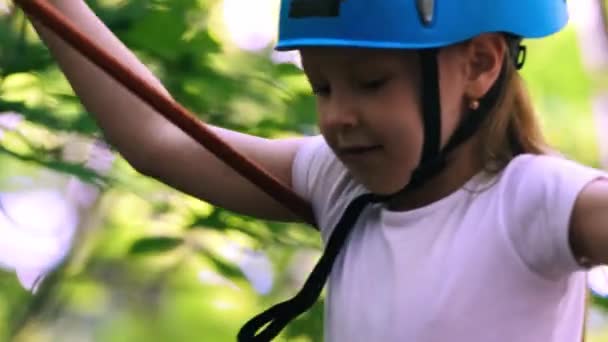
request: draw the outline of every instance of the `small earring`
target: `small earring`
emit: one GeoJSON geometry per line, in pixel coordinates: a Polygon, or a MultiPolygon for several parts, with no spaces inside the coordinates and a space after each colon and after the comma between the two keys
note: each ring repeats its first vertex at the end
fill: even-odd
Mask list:
{"type": "Polygon", "coordinates": [[[480,106],[480,104],[478,100],[472,100],[469,105],[470,109],[474,111],[478,110],[480,106]]]}

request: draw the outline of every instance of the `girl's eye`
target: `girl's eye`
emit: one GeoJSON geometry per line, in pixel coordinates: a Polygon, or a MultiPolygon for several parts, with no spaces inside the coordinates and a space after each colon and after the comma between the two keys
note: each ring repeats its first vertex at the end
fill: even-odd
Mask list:
{"type": "Polygon", "coordinates": [[[325,97],[323,96],[328,96],[330,93],[330,87],[328,86],[312,86],[312,93],[316,96],[325,97]]]}
{"type": "Polygon", "coordinates": [[[366,81],[361,83],[361,88],[365,89],[363,90],[373,91],[381,89],[384,85],[388,82],[389,78],[379,78],[381,79],[377,79],[366,81]]]}

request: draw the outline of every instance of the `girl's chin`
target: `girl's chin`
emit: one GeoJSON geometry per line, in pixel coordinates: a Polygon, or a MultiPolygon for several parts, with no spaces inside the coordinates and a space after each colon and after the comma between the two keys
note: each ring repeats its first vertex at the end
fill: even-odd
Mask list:
{"type": "Polygon", "coordinates": [[[369,191],[375,194],[380,195],[391,195],[396,193],[405,188],[409,182],[409,176],[407,179],[397,180],[393,182],[387,182],[387,178],[377,177],[366,177],[362,175],[358,177],[355,175],[355,179],[365,187],[369,191]]]}

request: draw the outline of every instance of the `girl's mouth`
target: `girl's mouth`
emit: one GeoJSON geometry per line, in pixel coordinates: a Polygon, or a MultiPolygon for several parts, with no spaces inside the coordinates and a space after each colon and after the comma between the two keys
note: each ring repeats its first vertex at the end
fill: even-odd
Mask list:
{"type": "Polygon", "coordinates": [[[338,149],[338,154],[343,157],[353,157],[364,156],[371,153],[376,152],[382,148],[382,146],[380,145],[373,145],[371,146],[361,146],[347,147],[338,149]]]}

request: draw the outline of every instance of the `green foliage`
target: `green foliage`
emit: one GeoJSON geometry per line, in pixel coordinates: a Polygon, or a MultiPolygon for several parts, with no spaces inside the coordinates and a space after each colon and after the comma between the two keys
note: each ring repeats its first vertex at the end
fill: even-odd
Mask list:
{"type": "MultiPolygon", "coordinates": [[[[297,263],[297,252],[319,249],[318,235],[306,227],[255,220],[238,215],[186,196],[138,174],[122,158],[116,161],[109,174],[98,174],[80,161],[66,160],[64,153],[72,139],[96,140],[101,134],[20,12],[15,11],[0,19],[0,112],[21,112],[27,120],[16,133],[8,134],[0,140],[1,180],[6,188],[10,177],[17,175],[36,177],[49,170],[94,184],[101,190],[101,196],[87,213],[86,226],[66,264],[46,284],[34,299],[20,287],[12,274],[0,274],[0,319],[0,339],[6,340],[11,315],[27,318],[20,335],[24,341],[33,336],[51,335],[51,340],[150,341],[232,341],[239,327],[254,314],[293,294],[300,285],[290,274],[308,274],[309,267],[297,263]],[[262,296],[254,292],[246,276],[223,248],[232,244],[251,251],[263,251],[272,259],[275,284],[271,292],[262,296]],[[228,281],[221,284],[200,283],[199,274],[202,270],[216,272],[228,281]]],[[[274,65],[268,57],[270,52],[246,53],[234,48],[218,28],[207,26],[219,2],[214,0],[98,0],[87,2],[110,28],[159,78],[177,100],[208,123],[266,137],[316,133],[316,120],[314,100],[299,69],[290,64],[274,65]]],[[[592,165],[598,165],[596,137],[589,102],[594,87],[581,65],[574,31],[568,30],[551,40],[530,42],[529,59],[523,72],[543,120],[545,131],[554,145],[567,154],[592,165]]],[[[322,301],[286,329],[283,338],[292,341],[320,341],[322,337],[322,306],[322,301]]]]}
{"type": "Polygon", "coordinates": [[[570,27],[558,35],[547,39],[528,41],[528,59],[523,72],[524,77],[532,95],[535,106],[539,113],[544,131],[552,145],[557,149],[567,155],[589,165],[599,166],[597,130],[594,123],[590,100],[593,95],[593,89],[589,74],[582,66],[582,52],[579,50],[575,31],[570,27]]]}
{"type": "Polygon", "coordinates": [[[129,252],[133,255],[150,254],[154,254],[168,252],[173,250],[177,248],[184,243],[184,240],[180,238],[164,237],[154,237],[152,238],[143,238],[135,242],[131,247],[129,252]]]}

